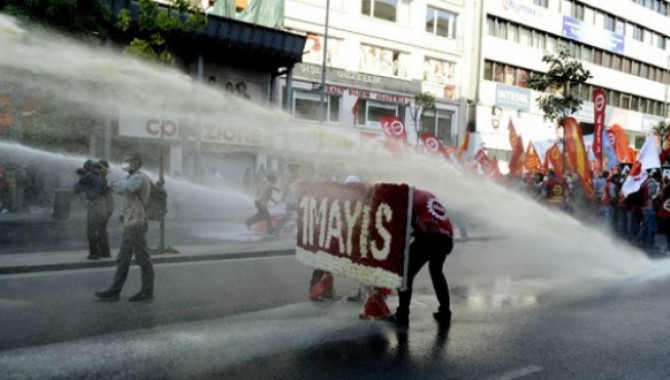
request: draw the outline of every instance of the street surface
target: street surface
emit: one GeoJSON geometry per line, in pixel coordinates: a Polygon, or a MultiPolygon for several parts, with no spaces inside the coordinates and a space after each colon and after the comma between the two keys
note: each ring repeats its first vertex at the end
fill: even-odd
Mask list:
{"type": "MultiPolygon", "coordinates": [[[[430,317],[437,306],[425,267],[416,280],[410,330],[398,330],[385,322],[364,321],[356,318],[363,305],[348,302],[314,303],[306,299],[311,269],[299,264],[290,256],[156,265],[156,297],[152,303],[130,304],[126,299],[139,289],[139,271],[133,267],[119,303],[98,302],[92,294],[109,286],[114,268],[85,269],[0,276],[0,365],[4,378],[87,378],[104,379],[149,378],[200,379],[219,378],[242,379],[372,379],[400,378],[415,379],[657,379],[670,377],[669,347],[670,333],[662,318],[670,313],[670,260],[656,260],[636,276],[614,280],[597,272],[589,279],[567,277],[574,287],[557,278],[534,275],[535,267],[522,270],[523,263],[511,253],[515,244],[500,241],[469,242],[457,246],[445,265],[452,292],[453,323],[448,331],[440,331],[430,317]]],[[[355,289],[356,282],[336,277],[337,292],[345,296],[355,289]]],[[[394,308],[398,298],[391,296],[388,303],[394,308]]]]}

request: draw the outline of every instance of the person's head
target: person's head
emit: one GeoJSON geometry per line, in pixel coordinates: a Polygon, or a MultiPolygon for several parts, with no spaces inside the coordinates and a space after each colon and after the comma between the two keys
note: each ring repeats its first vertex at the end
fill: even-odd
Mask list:
{"type": "Polygon", "coordinates": [[[605,170],[601,172],[601,178],[607,179],[608,178],[610,174],[609,171],[605,170]]]}
{"type": "Polygon", "coordinates": [[[550,169],[548,172],[548,177],[552,179],[556,177],[555,172],[553,169],[550,169]]]}
{"type": "Polygon", "coordinates": [[[130,173],[134,172],[140,169],[142,165],[142,157],[138,152],[134,151],[130,151],[125,153],[123,157],[123,161],[121,165],[122,170],[127,171],[130,173]]]}

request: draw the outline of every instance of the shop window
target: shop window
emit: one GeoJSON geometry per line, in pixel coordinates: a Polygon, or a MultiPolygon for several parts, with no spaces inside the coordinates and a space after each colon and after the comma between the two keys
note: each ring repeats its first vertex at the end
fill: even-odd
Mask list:
{"type": "Polygon", "coordinates": [[[396,116],[402,119],[404,118],[404,107],[391,103],[380,102],[367,99],[359,99],[357,104],[356,121],[357,125],[367,128],[376,129],[381,129],[381,124],[378,120],[384,116],[396,116]]]}
{"type": "Polygon", "coordinates": [[[444,145],[449,146],[457,145],[453,135],[453,130],[454,112],[443,110],[438,110],[433,112],[427,112],[423,115],[422,122],[422,130],[433,133],[444,145]]]}
{"type": "Polygon", "coordinates": [[[429,6],[427,9],[426,20],[426,31],[432,34],[452,39],[454,39],[456,35],[456,26],[457,14],[429,6]]]}
{"type": "MultiPolygon", "coordinates": [[[[320,105],[320,94],[311,92],[295,91],[293,110],[294,116],[298,119],[318,121],[321,120],[321,115],[322,109],[320,105]]],[[[326,94],[324,105],[325,109],[325,122],[339,122],[340,106],[341,97],[326,94]]]]}
{"type": "Polygon", "coordinates": [[[395,22],[397,21],[397,12],[398,0],[362,0],[362,14],[368,16],[388,21],[395,22]]]}

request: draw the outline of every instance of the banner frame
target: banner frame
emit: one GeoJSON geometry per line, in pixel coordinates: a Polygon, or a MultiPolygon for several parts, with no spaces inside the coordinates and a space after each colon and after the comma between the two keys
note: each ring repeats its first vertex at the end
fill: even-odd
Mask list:
{"type": "Polygon", "coordinates": [[[411,235],[413,231],[411,225],[412,219],[413,197],[414,187],[410,185],[408,193],[408,202],[407,219],[404,254],[404,262],[403,277],[402,284],[399,291],[407,291],[408,287],[409,256],[411,235]]]}

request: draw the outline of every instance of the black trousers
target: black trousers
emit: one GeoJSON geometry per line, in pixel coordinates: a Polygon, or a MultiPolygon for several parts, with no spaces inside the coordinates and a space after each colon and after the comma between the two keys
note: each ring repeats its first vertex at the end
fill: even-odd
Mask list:
{"type": "Polygon", "coordinates": [[[257,210],[256,214],[248,218],[246,221],[247,226],[250,227],[256,223],[260,221],[265,220],[267,224],[267,233],[270,234],[274,232],[274,229],[272,225],[272,219],[268,209],[267,205],[262,203],[256,200],[254,203],[257,210]]]}
{"type": "Polygon", "coordinates": [[[429,271],[433,285],[439,304],[439,312],[445,312],[450,311],[450,298],[447,280],[443,272],[443,265],[447,256],[453,250],[453,239],[447,235],[441,234],[417,234],[410,246],[409,255],[409,263],[407,285],[407,291],[398,291],[399,297],[399,305],[396,312],[397,318],[407,320],[409,317],[413,282],[416,275],[423,266],[428,262],[429,271]]]}
{"type": "Polygon", "coordinates": [[[121,246],[117,258],[117,268],[114,277],[113,283],[108,292],[117,294],[121,292],[129,271],[131,260],[134,256],[137,264],[141,269],[141,279],[142,285],[140,293],[153,296],[154,280],[154,272],[146,241],[147,226],[137,226],[135,227],[125,227],[123,231],[121,246]]]}
{"type": "Polygon", "coordinates": [[[97,201],[89,204],[87,212],[87,222],[86,231],[89,249],[89,255],[99,257],[111,257],[110,253],[107,229],[108,218],[104,203],[104,202],[97,201]]]}

